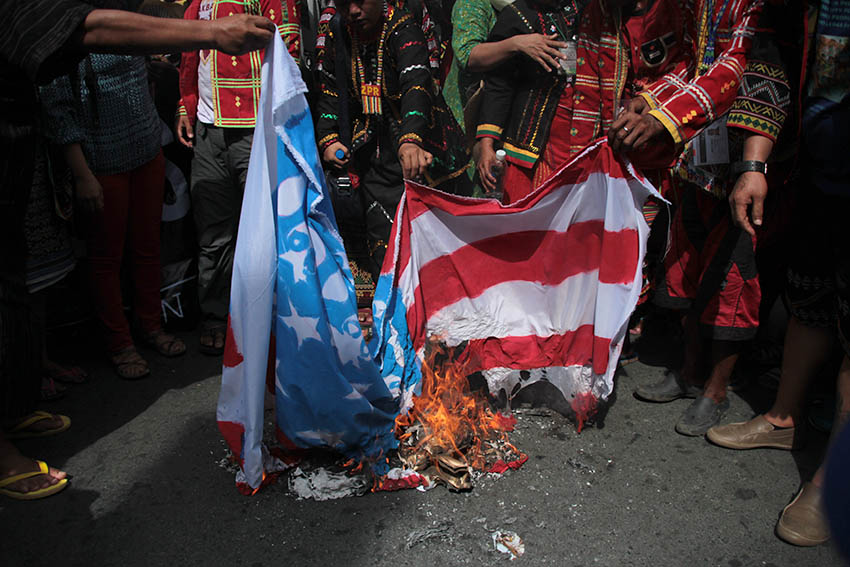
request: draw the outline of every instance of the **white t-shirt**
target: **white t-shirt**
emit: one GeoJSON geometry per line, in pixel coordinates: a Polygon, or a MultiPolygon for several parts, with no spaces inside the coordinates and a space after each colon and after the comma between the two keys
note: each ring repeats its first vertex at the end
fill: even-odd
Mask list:
{"type": "MultiPolygon", "coordinates": [[[[197,119],[206,124],[213,124],[215,119],[213,107],[213,96],[211,76],[211,64],[212,50],[200,50],[199,54],[198,77],[198,91],[199,95],[197,113],[197,119]]],[[[198,19],[201,20],[210,20],[212,15],[214,0],[201,0],[198,19]]]]}

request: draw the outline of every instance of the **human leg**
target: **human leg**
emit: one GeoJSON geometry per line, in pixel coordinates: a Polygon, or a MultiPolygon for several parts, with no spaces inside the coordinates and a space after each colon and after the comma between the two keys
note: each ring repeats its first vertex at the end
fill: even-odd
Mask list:
{"type": "Polygon", "coordinates": [[[796,317],[792,317],[789,323],[784,344],[784,355],[782,361],[779,387],[776,398],[771,408],[765,415],[766,420],[777,427],[794,427],[799,423],[806,392],[812,380],[829,355],[833,344],[833,337],[829,329],[808,326],[800,322],[796,317]]]}
{"type": "Polygon", "coordinates": [[[132,346],[130,328],[123,310],[120,277],[120,272],[127,231],[127,225],[129,209],[129,174],[116,174],[98,177],[104,193],[104,207],[102,212],[93,220],[87,243],[89,272],[94,305],[97,316],[104,330],[107,351],[112,354],[132,346]]]}
{"type": "Polygon", "coordinates": [[[160,272],[160,234],[165,170],[163,157],[161,153],[151,161],[129,172],[128,189],[129,214],[127,234],[133,280],[134,312],[143,333],[151,333],[161,329],[160,272]]]}
{"type": "Polygon", "coordinates": [[[165,173],[165,163],[161,152],[155,159],[130,172],[129,195],[128,243],[132,259],[132,269],[134,289],[134,313],[141,329],[145,342],[164,356],[176,356],[184,353],[186,348],[182,340],[162,331],[160,287],[161,278],[160,259],[160,233],[165,173]]]}
{"type": "Polygon", "coordinates": [[[709,232],[703,223],[697,203],[697,188],[686,184],[682,189],[682,201],[675,214],[671,225],[669,251],[665,257],[653,301],[657,306],[681,314],[684,332],[684,354],[681,365],[677,368],[670,368],[660,382],[639,386],[634,393],[639,399],[656,402],[666,402],[681,398],[695,398],[700,394],[705,377],[703,373],[704,339],[700,336],[699,318],[688,312],[696,295],[703,264],[701,249],[708,237],[709,232]]]}
{"type": "Polygon", "coordinates": [[[104,209],[93,221],[88,242],[89,270],[95,310],[105,334],[106,348],[116,373],[123,379],[138,379],[149,375],[150,371],[147,363],[136,351],[130,332],[130,327],[124,313],[120,279],[120,272],[126,238],[129,212],[129,173],[97,177],[104,191],[104,209]]]}
{"type": "Polygon", "coordinates": [[[794,230],[798,237],[791,252],[786,285],[786,293],[791,313],[791,318],[786,331],[778,392],[774,403],[768,412],[749,421],[714,427],[708,433],[708,440],[726,448],[745,449],[764,447],[791,449],[800,447],[803,441],[802,432],[795,427],[800,421],[806,391],[818,370],[828,357],[834,343],[834,329],[837,307],[839,312],[841,303],[836,304],[836,292],[844,278],[837,277],[845,252],[833,250],[832,246],[843,244],[845,238],[829,235],[830,226],[840,231],[846,219],[845,207],[839,202],[831,202],[813,192],[801,204],[800,219],[820,219],[815,223],[803,220],[794,230]]]}
{"type": "Polygon", "coordinates": [[[227,271],[228,252],[232,239],[233,216],[228,208],[232,191],[232,179],[226,159],[226,149],[223,130],[199,123],[197,132],[192,165],[191,193],[193,205],[193,213],[199,241],[198,282],[202,315],[207,318],[223,319],[228,306],[221,299],[221,287],[227,271]]]}
{"type": "MultiPolygon", "coordinates": [[[[830,532],[825,513],[822,494],[826,464],[824,461],[818,469],[810,482],[805,482],[796,496],[783,510],[776,527],[776,535],[788,543],[800,546],[812,546],[824,543],[830,539],[830,532]]],[[[836,416],[833,425],[830,445],[850,420],[850,357],[845,356],[838,374],[836,388],[836,416]]]]}
{"type": "Polygon", "coordinates": [[[208,354],[219,354],[223,351],[225,336],[225,323],[229,307],[230,284],[233,258],[252,135],[252,129],[225,129],[199,124],[192,167],[192,193],[194,215],[199,242],[199,297],[204,324],[201,337],[201,350],[208,354]]]}
{"type": "Polygon", "coordinates": [[[200,343],[201,352],[216,354],[223,353],[225,330],[221,320],[226,312],[226,306],[221,304],[219,291],[226,261],[223,257],[230,243],[231,226],[230,215],[224,210],[231,188],[231,179],[225,156],[224,136],[222,131],[198,122],[192,165],[191,194],[199,247],[198,268],[198,293],[202,316],[204,320],[200,343]]]}
{"type": "MultiPolygon", "coordinates": [[[[850,209],[850,197],[820,194],[815,189],[807,200],[815,209],[813,215],[801,215],[807,222],[805,248],[795,255],[789,268],[788,295],[793,316],[814,329],[815,346],[824,349],[814,354],[824,354],[832,343],[832,337],[836,336],[844,354],[836,382],[836,410],[831,434],[830,445],[850,420],[850,244],[846,236],[846,224],[850,209]]],[[[821,492],[827,464],[822,462],[811,482],[805,482],[793,501],[784,509],[776,527],[777,536],[793,545],[811,546],[823,543],[830,538],[821,492]]],[[[787,393],[788,400],[781,409],[790,414],[795,410],[798,414],[803,391],[787,393]]],[[[787,341],[782,365],[789,356],[788,349],[791,345],[787,341]]]]}

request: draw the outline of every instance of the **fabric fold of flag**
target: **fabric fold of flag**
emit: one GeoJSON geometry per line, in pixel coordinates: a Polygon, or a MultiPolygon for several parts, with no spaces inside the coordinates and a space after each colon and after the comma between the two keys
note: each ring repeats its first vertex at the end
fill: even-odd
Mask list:
{"type": "MultiPolygon", "coordinates": [[[[613,390],[613,376],[629,320],[640,294],[642,266],[649,229],[640,211],[648,195],[660,196],[644,177],[617,157],[602,140],[589,147],[529,196],[507,207],[495,201],[455,197],[409,182],[396,218],[394,234],[379,283],[375,303],[376,320],[381,321],[380,337],[390,336],[403,342],[389,349],[403,370],[405,361],[421,358],[427,338],[435,335],[452,348],[464,344],[467,369],[484,373],[492,393],[503,390],[510,396],[524,386],[542,379],[560,389],[568,402],[582,393],[604,400],[613,390]],[[382,309],[386,309],[396,324],[388,325],[382,309]],[[403,326],[406,332],[394,331],[403,326]]],[[[402,370],[396,381],[409,384],[416,382],[402,370]]]]}
{"type": "Polygon", "coordinates": [[[242,467],[236,482],[245,493],[259,489],[266,474],[279,466],[263,449],[264,390],[274,384],[277,439],[287,448],[331,447],[353,458],[376,460],[398,444],[393,434],[393,421],[398,412],[398,403],[369,352],[357,319],[353,279],[327,194],[303,82],[298,69],[277,35],[267,50],[262,70],[262,89],[234,259],[230,314],[217,416],[221,432],[242,467]]]}

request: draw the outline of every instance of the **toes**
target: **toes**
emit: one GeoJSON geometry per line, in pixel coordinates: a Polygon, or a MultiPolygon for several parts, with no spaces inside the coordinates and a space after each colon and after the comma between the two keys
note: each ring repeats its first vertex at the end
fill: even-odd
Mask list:
{"type": "Polygon", "coordinates": [[[53,481],[49,484],[54,484],[67,477],[67,472],[57,469],[53,467],[49,467],[49,476],[53,481]]]}

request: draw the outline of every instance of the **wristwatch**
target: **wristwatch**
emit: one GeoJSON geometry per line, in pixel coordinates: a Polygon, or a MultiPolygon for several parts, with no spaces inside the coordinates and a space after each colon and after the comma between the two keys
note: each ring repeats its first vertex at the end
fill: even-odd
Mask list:
{"type": "Polygon", "coordinates": [[[737,176],[745,172],[758,172],[766,175],[767,171],[767,163],[760,161],[749,160],[747,161],[739,161],[732,164],[732,173],[737,176]]]}

